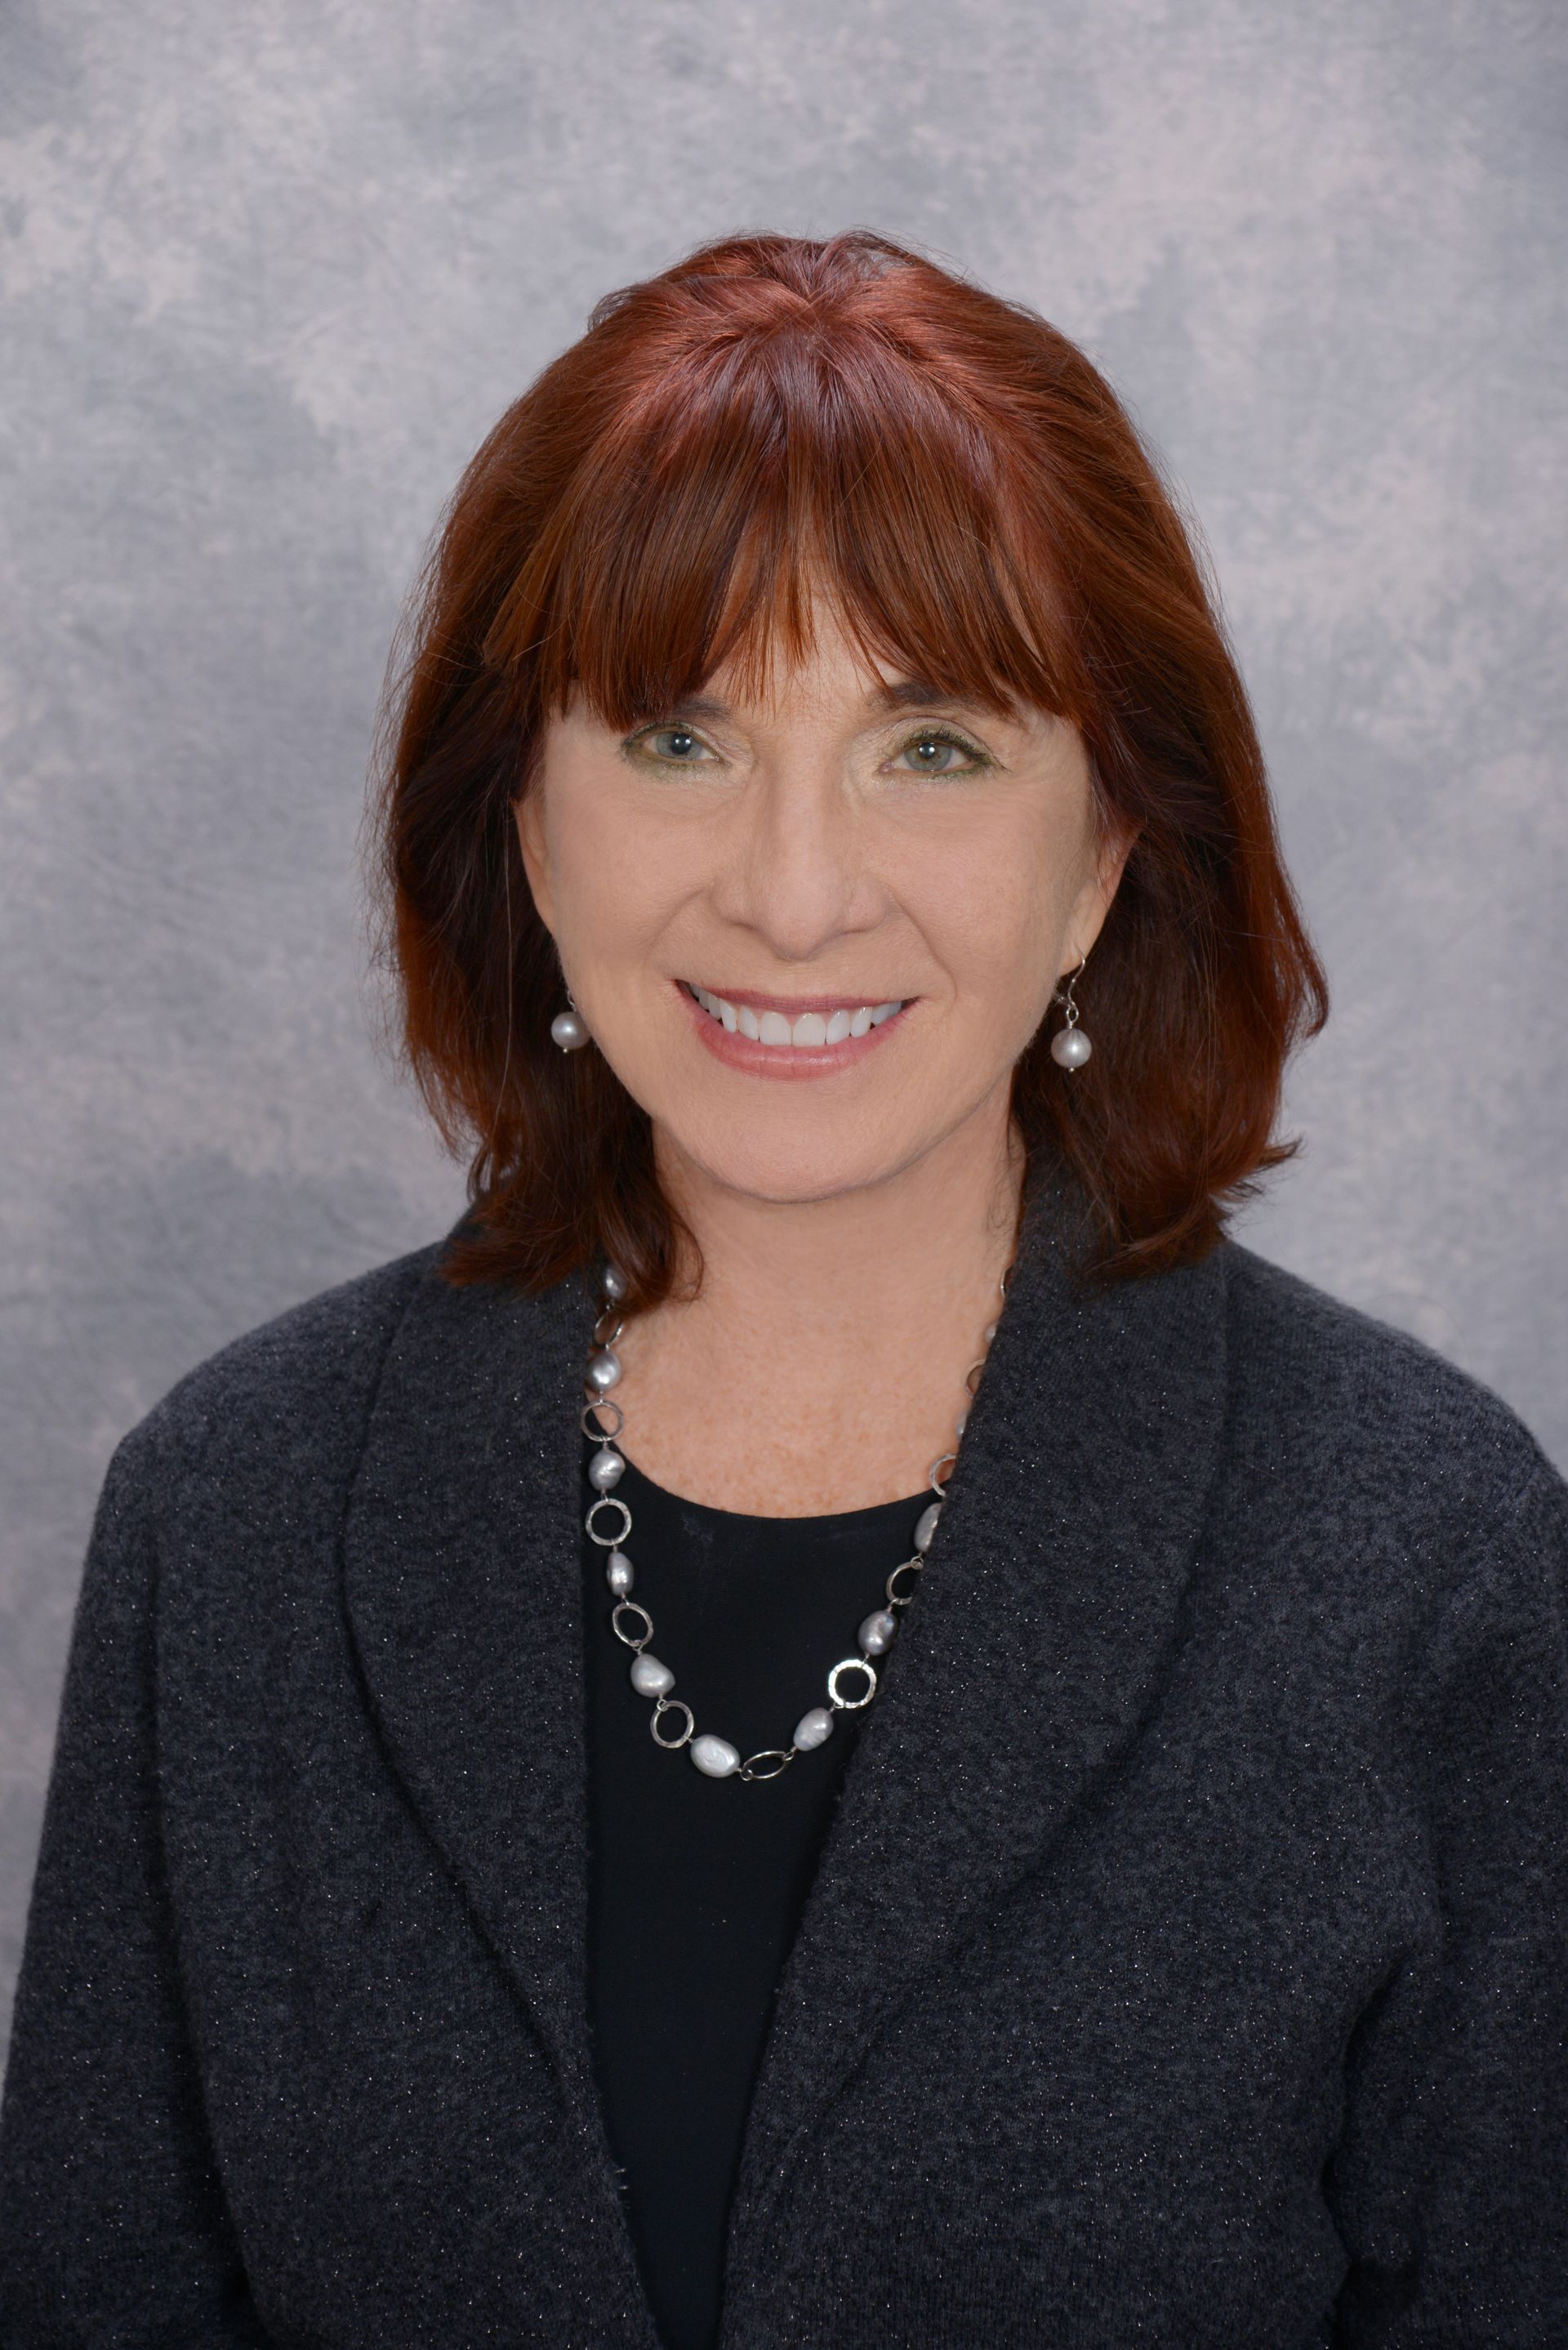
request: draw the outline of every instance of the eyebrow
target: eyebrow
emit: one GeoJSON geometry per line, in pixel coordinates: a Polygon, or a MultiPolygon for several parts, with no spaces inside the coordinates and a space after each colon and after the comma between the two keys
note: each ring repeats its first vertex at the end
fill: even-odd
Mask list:
{"type": "Polygon", "coordinates": [[[926,710],[942,707],[965,709],[980,714],[1002,714],[991,710],[991,706],[963,693],[950,693],[924,679],[916,677],[888,681],[880,687],[873,699],[883,708],[892,712],[926,710]]]}
{"type": "Polygon", "coordinates": [[[694,695],[679,697],[667,714],[673,719],[691,718],[718,723],[724,721],[732,715],[729,706],[719,701],[694,695]]]}
{"type": "MultiPolygon", "coordinates": [[[[942,708],[963,709],[982,716],[1005,715],[991,705],[964,694],[949,693],[925,679],[909,678],[883,682],[869,698],[874,707],[886,712],[914,712],[942,708]]],[[[709,697],[691,695],[680,698],[669,715],[721,723],[733,714],[729,705],[709,697]]]]}

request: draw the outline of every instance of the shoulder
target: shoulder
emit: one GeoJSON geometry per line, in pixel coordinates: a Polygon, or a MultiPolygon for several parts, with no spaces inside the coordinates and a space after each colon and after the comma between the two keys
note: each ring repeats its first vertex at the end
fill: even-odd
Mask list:
{"type": "Polygon", "coordinates": [[[1265,1481],[1287,1507],[1300,1505],[1319,1523],[1331,1519],[1344,1533],[1403,1537],[1401,1545],[1459,1544],[1471,1556],[1492,1544],[1544,1492],[1557,1507],[1566,1489],[1519,1415],[1487,1385],[1420,1342],[1230,1240],[1223,1244],[1231,1455],[1255,1481],[1265,1481]]]}
{"type": "Polygon", "coordinates": [[[415,1295],[426,1285],[439,1283],[444,1238],[314,1295],[239,1336],[186,1373],[121,1441],[110,1470],[119,1482],[154,1478],[161,1484],[219,1459],[228,1472],[264,1466],[276,1482],[308,1475],[314,1466],[357,1448],[386,1356],[415,1295]]]}

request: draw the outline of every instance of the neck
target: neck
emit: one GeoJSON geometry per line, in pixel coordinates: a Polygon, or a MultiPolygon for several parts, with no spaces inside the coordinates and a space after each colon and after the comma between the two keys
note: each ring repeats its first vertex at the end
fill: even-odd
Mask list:
{"type": "Polygon", "coordinates": [[[715,1506],[789,1514],[857,1507],[918,1491],[929,1459],[950,1443],[952,1418],[966,1401],[962,1379],[1000,1306],[998,1283],[1012,1256],[1023,1166],[1003,1087],[943,1143],[880,1184],[808,1202],[767,1202],[718,1186],[666,1148],[660,1151],[660,1176],[701,1252],[701,1284],[694,1300],[674,1301],[634,1323],[623,1344],[628,1455],[658,1482],[715,1506]]]}

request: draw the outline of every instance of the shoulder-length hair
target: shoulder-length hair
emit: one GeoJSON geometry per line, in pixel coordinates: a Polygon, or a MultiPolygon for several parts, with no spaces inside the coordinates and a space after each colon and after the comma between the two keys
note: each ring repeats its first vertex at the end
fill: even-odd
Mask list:
{"type": "Polygon", "coordinates": [[[649,1122],[596,1051],[562,1055],[548,1031],[564,1001],[560,965],[524,880],[513,806],[533,785],[543,731],[576,692],[609,725],[657,718],[732,659],[755,675],[774,650],[808,648],[814,590],[825,585],[853,642],[960,698],[1064,716],[1082,733],[1100,821],[1135,835],[1118,890],[1076,993],[1095,1055],[1065,1082],[1040,1031],[1015,1065],[1012,1105],[1033,1178],[1049,1169],[1076,1180],[1091,1211],[1096,1270],[1115,1277],[1196,1259],[1219,1239],[1228,1208],[1296,1146],[1273,1139],[1287,1052],[1326,1016],[1326,987],[1283,870],[1254,722],[1199,559],[1154,463],[1104,377],[1047,321],[875,234],[857,231],[821,242],[764,234],[722,241],[597,305],[587,331],[503,416],[462,475],[428,561],[385,704],[376,835],[386,951],[398,979],[406,1055],[450,1147],[468,1152],[472,1213],[448,1275],[545,1289],[601,1253],[622,1269],[634,1306],[668,1295],[684,1240],[657,1177],[649,1122]]]}

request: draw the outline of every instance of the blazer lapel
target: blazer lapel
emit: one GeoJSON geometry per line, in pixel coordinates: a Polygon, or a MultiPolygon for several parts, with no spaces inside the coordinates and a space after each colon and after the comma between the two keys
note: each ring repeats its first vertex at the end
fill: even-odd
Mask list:
{"type": "Polygon", "coordinates": [[[531,1302],[491,1285],[455,1289],[432,1273],[416,1294],[384,1367],[345,1529],[344,1596],[367,1690],[390,1759],[552,2059],[573,2120],[591,2135],[601,2132],[587,2033],[586,1992],[587,1868],[576,1410],[593,1309],[576,1282],[531,1302]]]}
{"type": "MultiPolygon", "coordinates": [[[[771,2207],[802,2143],[902,2002],[901,1988],[952,1959],[1012,1883],[1039,1863],[1138,1727],[1168,1654],[1219,1451],[1223,1404],[1223,1250],[1185,1270],[1088,1293],[1073,1284],[1065,1222],[1039,1212],[1021,1257],[916,1604],[906,1617],[886,1687],[867,1716],[778,1994],[751,2114],[729,2239],[732,2282],[759,2255],[771,2207]]],[[[344,1596],[368,1692],[391,1761],[553,2061],[579,2141],[602,2148],[608,2243],[636,2273],[603,2134],[587,2033],[586,1794],[576,1418],[592,1305],[575,1281],[532,1303],[489,1286],[455,1290],[432,1274],[417,1293],[384,1367],[345,1529],[344,1596]]]]}
{"type": "Polygon", "coordinates": [[[867,1719],[779,1992],[753,2106],[731,2229],[728,2273],[735,2282],[760,2251],[768,2214],[801,2144],[902,2002],[901,1989],[952,1958],[1012,1884],[1037,1866],[1137,1729],[1169,1652],[1218,1456],[1223,1409],[1223,1250],[1194,1266],[1091,1293],[1073,1285],[1064,1221],[1045,1209],[1020,1258],[916,1602],[905,1617],[887,1684],[867,1719]]]}

